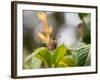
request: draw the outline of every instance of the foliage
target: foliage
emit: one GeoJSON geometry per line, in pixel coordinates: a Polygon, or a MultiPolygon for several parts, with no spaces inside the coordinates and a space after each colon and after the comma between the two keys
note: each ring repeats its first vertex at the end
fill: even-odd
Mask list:
{"type": "Polygon", "coordinates": [[[91,42],[91,35],[90,37],[91,33],[90,35],[91,28],[90,30],[91,24],[91,14],[89,13],[79,13],[79,16],[84,24],[84,30],[85,32],[84,33],[83,42],[87,44],[90,44],[91,42]]]}
{"type": "Polygon", "coordinates": [[[37,68],[53,68],[64,67],[68,67],[83,66],[89,66],[90,64],[90,45],[87,45],[83,46],[77,50],[70,50],[67,48],[66,47],[63,43],[62,45],[58,46],[56,49],[51,51],[51,49],[50,51],[47,47],[43,47],[36,49],[30,56],[29,55],[25,61],[25,63],[24,68],[27,69],[34,68],[32,69],[37,68]]]}
{"type": "Polygon", "coordinates": [[[89,65],[90,63],[90,45],[87,45],[78,50],[77,55],[78,62],[78,66],[80,66],[89,65]]]}

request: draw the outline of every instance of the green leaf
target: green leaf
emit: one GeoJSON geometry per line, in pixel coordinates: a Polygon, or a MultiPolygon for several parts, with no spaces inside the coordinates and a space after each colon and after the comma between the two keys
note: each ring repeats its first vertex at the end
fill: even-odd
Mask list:
{"type": "Polygon", "coordinates": [[[52,55],[50,51],[49,52],[48,48],[46,48],[42,49],[37,55],[36,53],[36,57],[40,59],[43,63],[43,67],[47,67],[45,68],[51,67],[52,61],[52,55]]]}
{"type": "Polygon", "coordinates": [[[85,63],[85,66],[89,66],[91,63],[91,52],[90,49],[85,63]]]}
{"type": "Polygon", "coordinates": [[[89,14],[85,13],[79,13],[79,17],[82,19],[89,14]]]}
{"type": "Polygon", "coordinates": [[[24,68],[27,69],[31,69],[40,68],[42,63],[41,60],[35,57],[31,57],[33,58],[31,59],[25,63],[24,64],[24,68]]]}
{"type": "Polygon", "coordinates": [[[46,49],[45,47],[42,47],[40,48],[35,49],[33,53],[25,58],[24,63],[24,68],[26,69],[30,69],[37,68],[41,67],[42,63],[43,63],[42,60],[35,56],[46,49]]]}
{"type": "Polygon", "coordinates": [[[44,47],[40,47],[42,48],[38,48],[33,51],[31,55],[27,56],[27,58],[23,61],[25,62],[29,61],[31,59],[37,54],[46,48],[44,47]]]}
{"type": "Polygon", "coordinates": [[[76,66],[76,58],[72,55],[68,55],[70,56],[63,56],[65,57],[61,59],[57,65],[59,67],[71,67],[76,66]]]}
{"type": "Polygon", "coordinates": [[[66,54],[67,53],[67,49],[63,43],[62,45],[58,46],[55,51],[53,55],[53,64],[55,64],[59,62],[66,54]]]}
{"type": "MultiPolygon", "coordinates": [[[[79,49],[77,54],[78,66],[85,66],[86,62],[89,62],[90,60],[89,52],[90,50],[90,45],[87,45],[83,47],[84,48],[79,49]]],[[[90,65],[89,63],[88,65],[90,65]]]]}

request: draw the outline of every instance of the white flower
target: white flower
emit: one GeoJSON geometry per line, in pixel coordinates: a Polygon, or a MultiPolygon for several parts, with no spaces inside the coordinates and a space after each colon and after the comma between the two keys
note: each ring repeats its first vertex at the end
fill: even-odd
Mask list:
{"type": "Polygon", "coordinates": [[[82,22],[78,14],[79,13],[65,13],[65,24],[61,26],[61,27],[58,33],[57,38],[57,44],[59,45],[63,43],[67,46],[67,47],[72,49],[73,48],[78,48],[79,47],[81,43],[79,39],[77,37],[77,30],[76,30],[78,25],[82,22]]]}

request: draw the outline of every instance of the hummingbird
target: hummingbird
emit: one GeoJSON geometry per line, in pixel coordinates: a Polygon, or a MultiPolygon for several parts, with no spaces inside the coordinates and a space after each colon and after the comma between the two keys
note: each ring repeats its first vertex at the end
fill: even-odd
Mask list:
{"type": "Polygon", "coordinates": [[[47,45],[48,49],[52,50],[56,49],[57,45],[56,39],[55,36],[51,35],[49,41],[47,45]]]}

